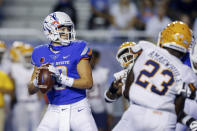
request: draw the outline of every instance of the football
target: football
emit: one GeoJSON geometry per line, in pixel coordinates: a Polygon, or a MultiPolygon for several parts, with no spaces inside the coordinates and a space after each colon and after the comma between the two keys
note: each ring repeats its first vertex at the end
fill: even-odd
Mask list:
{"type": "Polygon", "coordinates": [[[42,67],[44,68],[38,69],[40,70],[38,76],[38,83],[40,90],[42,93],[46,93],[48,90],[52,88],[52,87],[55,83],[55,79],[52,75],[52,73],[48,70],[47,66],[46,68],[42,67]]]}

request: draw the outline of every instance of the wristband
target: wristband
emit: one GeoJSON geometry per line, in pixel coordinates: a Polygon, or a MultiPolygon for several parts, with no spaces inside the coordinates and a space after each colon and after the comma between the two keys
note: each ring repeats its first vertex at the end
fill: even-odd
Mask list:
{"type": "Polygon", "coordinates": [[[107,96],[107,89],[104,93],[104,97],[106,102],[111,103],[117,100],[118,99],[112,99],[107,96]]]}
{"type": "Polygon", "coordinates": [[[195,121],[195,119],[191,117],[186,123],[186,124],[189,128],[190,126],[193,121],[195,121]]]}
{"type": "Polygon", "coordinates": [[[71,87],[73,86],[74,80],[73,78],[66,76],[62,74],[60,76],[61,80],[61,84],[71,87]]]}
{"type": "Polygon", "coordinates": [[[188,115],[187,115],[181,120],[182,124],[189,126],[190,125],[187,125],[190,120],[191,118],[192,120],[192,117],[188,115]]]}

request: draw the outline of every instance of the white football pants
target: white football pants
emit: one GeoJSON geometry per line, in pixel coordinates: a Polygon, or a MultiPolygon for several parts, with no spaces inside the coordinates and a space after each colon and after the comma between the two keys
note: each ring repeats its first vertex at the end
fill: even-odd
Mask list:
{"type": "MultiPolygon", "coordinates": [[[[193,100],[187,99],[186,98],[185,104],[184,111],[189,115],[195,118],[196,120],[197,118],[197,102],[193,100]]],[[[176,131],[186,131],[186,130],[188,127],[182,124],[178,123],[177,122],[176,131]]]]}
{"type": "Polygon", "coordinates": [[[49,105],[47,110],[37,130],[38,131],[70,131],[71,128],[72,130],[73,131],[97,131],[97,128],[94,120],[91,113],[91,110],[86,98],[76,103],[75,103],[67,105],[49,105]]]}
{"type": "Polygon", "coordinates": [[[166,112],[162,111],[154,110],[143,107],[137,105],[131,104],[127,110],[126,110],[121,119],[118,123],[114,128],[113,131],[174,131],[176,126],[176,115],[173,113],[166,112]]]}

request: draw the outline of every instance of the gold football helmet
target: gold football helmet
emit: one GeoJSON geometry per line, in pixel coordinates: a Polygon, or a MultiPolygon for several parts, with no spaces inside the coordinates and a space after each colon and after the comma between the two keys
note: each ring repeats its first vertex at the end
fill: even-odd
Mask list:
{"type": "Polygon", "coordinates": [[[19,41],[15,41],[12,45],[11,49],[10,50],[10,56],[12,61],[15,62],[22,62],[20,63],[24,64],[24,66],[28,68],[29,67],[31,67],[31,56],[33,51],[33,47],[29,44],[19,41]]]}
{"type": "Polygon", "coordinates": [[[6,50],[6,46],[5,42],[0,40],[0,52],[5,52],[6,50]]]}
{"type": "Polygon", "coordinates": [[[33,51],[33,47],[29,44],[25,44],[23,47],[22,49],[21,47],[21,54],[24,56],[31,56],[33,51]]]}
{"type": "Polygon", "coordinates": [[[21,54],[22,58],[21,56],[21,61],[26,68],[31,68],[32,66],[31,62],[31,58],[33,50],[33,47],[29,44],[25,44],[21,50],[21,54]]]}
{"type": "Polygon", "coordinates": [[[20,41],[17,41],[13,42],[13,43],[10,49],[10,57],[13,62],[20,62],[20,61],[21,57],[20,59],[21,55],[21,51],[24,47],[25,43],[20,41]]]}
{"type": "Polygon", "coordinates": [[[127,68],[128,66],[132,67],[134,63],[135,58],[136,60],[137,54],[134,54],[132,51],[132,47],[136,45],[136,43],[134,42],[125,42],[123,43],[122,43],[118,50],[117,55],[116,53],[116,58],[117,60],[123,68],[127,68]]]}
{"type": "Polygon", "coordinates": [[[180,21],[176,21],[171,23],[166,27],[165,27],[161,33],[159,35],[158,44],[161,48],[165,47],[169,48],[185,53],[187,52],[192,40],[192,32],[188,26],[188,25],[180,21]]]}

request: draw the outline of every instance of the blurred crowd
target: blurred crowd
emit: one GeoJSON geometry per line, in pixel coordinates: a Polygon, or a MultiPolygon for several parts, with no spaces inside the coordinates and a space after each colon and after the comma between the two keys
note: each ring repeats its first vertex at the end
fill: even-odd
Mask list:
{"type": "MultiPolygon", "coordinates": [[[[195,0],[89,0],[91,8],[91,11],[89,19],[87,23],[87,29],[91,30],[94,29],[108,29],[121,31],[130,30],[138,30],[145,31],[148,36],[154,36],[158,34],[164,27],[172,21],[176,20],[180,20],[186,23],[193,29],[195,34],[197,34],[197,1],[195,0]]],[[[54,7],[53,11],[63,11],[70,15],[76,25],[77,25],[81,22],[77,20],[78,11],[77,13],[74,3],[76,1],[70,0],[59,0],[59,3],[54,7]]]]}

